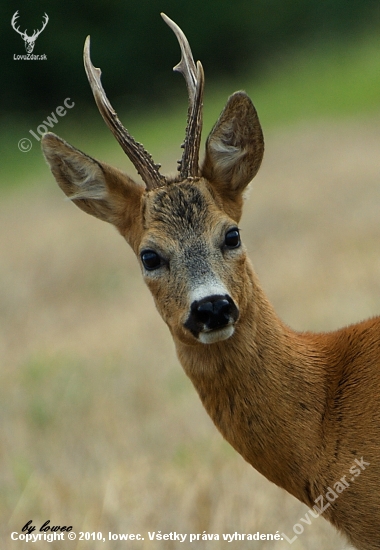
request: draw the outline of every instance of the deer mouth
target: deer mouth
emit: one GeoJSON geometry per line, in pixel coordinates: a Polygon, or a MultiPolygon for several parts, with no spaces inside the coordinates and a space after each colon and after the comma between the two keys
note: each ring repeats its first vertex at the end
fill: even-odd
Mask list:
{"type": "Polygon", "coordinates": [[[204,344],[209,344],[219,342],[227,339],[231,337],[235,330],[233,323],[228,325],[218,329],[214,329],[204,330],[198,333],[198,337],[199,341],[204,344]]]}

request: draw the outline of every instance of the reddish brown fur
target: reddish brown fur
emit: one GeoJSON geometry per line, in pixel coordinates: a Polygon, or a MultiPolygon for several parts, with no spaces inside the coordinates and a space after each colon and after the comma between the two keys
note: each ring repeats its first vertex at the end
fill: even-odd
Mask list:
{"type": "Polygon", "coordinates": [[[261,131],[255,110],[245,94],[236,94],[230,101],[208,140],[202,176],[146,192],[125,175],[84,155],[52,134],[43,137],[44,153],[61,188],[83,210],[115,225],[132,247],[138,258],[143,248],[156,248],[171,266],[152,273],[143,272],[158,309],[171,331],[181,364],[193,383],[207,411],[222,434],[247,461],[269,479],[311,507],[331,488],[345,476],[349,485],[331,504],[323,514],[361,550],[380,549],[380,406],[380,318],[375,318],[329,334],[295,333],[279,319],[261,288],[243,247],[222,253],[219,243],[225,232],[240,220],[243,190],[259,168],[263,150],[261,131]],[[204,345],[184,326],[189,310],[190,279],[199,281],[207,270],[218,275],[238,307],[239,313],[231,338],[204,345]],[[349,471],[356,459],[365,461],[366,467],[353,482],[349,471]]]}

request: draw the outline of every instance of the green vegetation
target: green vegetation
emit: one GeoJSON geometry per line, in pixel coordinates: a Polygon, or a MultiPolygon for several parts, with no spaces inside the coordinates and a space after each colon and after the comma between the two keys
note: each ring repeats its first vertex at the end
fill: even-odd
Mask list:
{"type": "Polygon", "coordinates": [[[253,84],[251,88],[263,120],[266,124],[275,125],[294,122],[303,119],[310,120],[322,117],[326,118],[358,115],[379,110],[380,72],[380,40],[378,36],[371,35],[351,43],[325,44],[322,49],[297,52],[279,71],[273,70],[269,73],[263,84],[258,86],[256,92],[253,84]]]}
{"type": "MultiPolygon", "coordinates": [[[[359,115],[379,111],[380,71],[380,38],[373,34],[356,38],[353,42],[329,43],[319,47],[310,47],[302,51],[289,52],[280,58],[273,57],[265,72],[257,79],[254,67],[250,67],[249,73],[242,74],[233,80],[206,81],[204,138],[217,118],[229,94],[238,89],[246,89],[257,107],[264,130],[276,126],[295,123],[301,120],[359,115]]],[[[131,132],[159,160],[163,159],[163,171],[175,171],[175,155],[180,156],[179,144],[183,138],[186,113],[185,84],[171,108],[166,103],[161,110],[155,108],[123,113],[117,102],[120,117],[131,132]]],[[[42,160],[39,143],[29,134],[29,128],[34,131],[50,113],[39,111],[37,115],[17,119],[11,118],[7,120],[1,133],[0,144],[5,160],[1,166],[1,187],[10,189],[27,182],[28,186],[48,180],[47,171],[42,160]],[[29,137],[33,146],[29,153],[21,153],[16,144],[23,137],[29,137]]],[[[88,153],[125,167],[124,157],[100,117],[95,106],[87,109],[82,105],[76,105],[52,130],[88,153]],[[88,117],[83,113],[92,113],[88,117]]],[[[170,73],[167,79],[167,87],[171,86],[170,73]]]]}
{"type": "Polygon", "coordinates": [[[95,65],[104,68],[107,85],[112,97],[116,97],[125,84],[125,71],[131,75],[128,90],[129,100],[136,105],[147,100],[159,103],[168,96],[165,76],[169,62],[174,64],[177,60],[178,52],[174,36],[161,20],[159,12],[164,11],[183,28],[191,43],[195,56],[203,61],[209,77],[219,78],[237,74],[250,64],[264,71],[272,55],[281,55],[290,48],[301,48],[313,42],[322,42],[333,38],[350,40],[359,32],[373,28],[380,22],[379,0],[287,0],[234,0],[194,0],[190,3],[170,0],[130,2],[117,0],[93,0],[90,5],[82,0],[67,0],[63,4],[41,0],[37,6],[25,0],[19,0],[17,24],[21,31],[41,28],[43,14],[47,12],[49,23],[37,41],[34,54],[46,54],[48,60],[36,63],[14,60],[14,55],[26,54],[22,38],[11,28],[10,21],[17,8],[8,8],[4,2],[0,9],[0,20],[5,24],[0,36],[0,42],[7,85],[2,92],[2,109],[14,112],[27,112],[57,104],[65,97],[70,96],[77,102],[89,103],[91,99],[85,84],[81,79],[83,70],[81,55],[85,36],[92,35],[92,52],[95,65]]]}

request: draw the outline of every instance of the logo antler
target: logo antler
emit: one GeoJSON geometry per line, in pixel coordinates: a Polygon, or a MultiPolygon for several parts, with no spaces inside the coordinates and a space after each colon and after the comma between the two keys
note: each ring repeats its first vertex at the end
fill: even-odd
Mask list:
{"type": "Polygon", "coordinates": [[[13,16],[11,22],[12,28],[21,36],[25,43],[25,46],[27,53],[32,53],[34,48],[35,42],[37,38],[45,28],[49,20],[48,14],[44,13],[43,25],[40,30],[34,30],[32,36],[28,36],[27,29],[23,32],[20,31],[19,27],[16,27],[16,22],[19,16],[18,9],[13,16]]]}

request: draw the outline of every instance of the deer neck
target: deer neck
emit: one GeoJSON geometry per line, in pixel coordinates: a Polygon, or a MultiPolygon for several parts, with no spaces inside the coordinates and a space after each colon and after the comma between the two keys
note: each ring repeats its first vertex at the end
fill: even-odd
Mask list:
{"type": "Polygon", "coordinates": [[[310,504],[310,481],[317,476],[319,450],[323,443],[322,422],[326,397],[323,351],[318,348],[316,335],[296,333],[283,324],[277,316],[261,288],[249,263],[247,267],[247,305],[231,338],[217,344],[192,346],[176,341],[177,352],[183,368],[192,381],[204,406],[221,433],[244,458],[261,473],[305,503],[310,504]]]}

